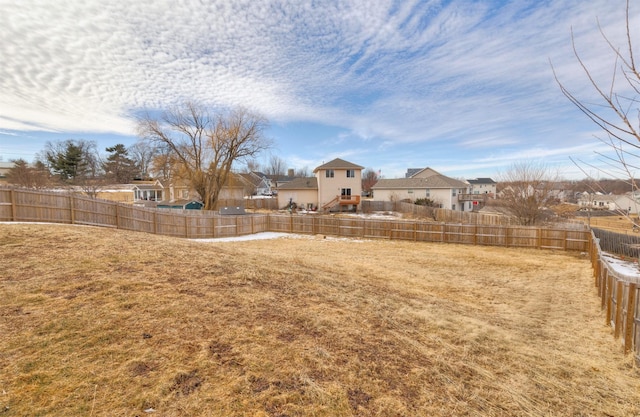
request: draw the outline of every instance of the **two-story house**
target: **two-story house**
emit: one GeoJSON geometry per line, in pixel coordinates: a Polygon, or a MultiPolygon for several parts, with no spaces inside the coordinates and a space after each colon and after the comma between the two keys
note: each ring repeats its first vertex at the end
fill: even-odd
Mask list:
{"type": "Polygon", "coordinates": [[[337,158],[329,162],[316,167],[313,172],[315,176],[307,178],[299,178],[282,185],[278,188],[278,205],[283,208],[290,203],[295,203],[299,207],[311,210],[356,210],[360,202],[362,188],[361,173],[364,168],[359,165],[337,158]]]}

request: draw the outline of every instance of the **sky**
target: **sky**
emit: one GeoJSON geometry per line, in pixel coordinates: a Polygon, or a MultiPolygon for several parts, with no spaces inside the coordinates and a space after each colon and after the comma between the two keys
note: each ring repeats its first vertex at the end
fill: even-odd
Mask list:
{"type": "MultiPolygon", "coordinates": [[[[274,145],[257,160],[265,165],[271,156],[280,157],[288,168],[312,170],[337,157],[377,171],[385,178],[402,178],[408,169],[429,167],[454,178],[501,177],[512,164],[527,161],[546,164],[567,178],[601,176],[599,152],[608,152],[599,130],[562,95],[551,66],[567,88],[589,103],[595,96],[572,50],[572,32],[579,55],[599,82],[610,83],[615,61],[598,28],[598,23],[611,42],[624,47],[624,0],[451,0],[447,1],[389,0],[153,0],[74,0],[0,0],[0,158],[5,161],[21,158],[31,162],[48,142],[77,138],[96,141],[100,150],[119,143],[130,146],[136,142],[136,118],[147,112],[160,111],[192,100],[214,110],[244,106],[270,120],[266,135],[274,145]]],[[[631,28],[640,28],[640,8],[632,5],[631,28]]]]}

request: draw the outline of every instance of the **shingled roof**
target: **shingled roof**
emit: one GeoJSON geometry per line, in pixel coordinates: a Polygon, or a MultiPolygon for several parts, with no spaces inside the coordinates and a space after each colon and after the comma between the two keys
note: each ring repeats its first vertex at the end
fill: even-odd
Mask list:
{"type": "Polygon", "coordinates": [[[393,189],[422,188],[468,188],[467,184],[461,181],[439,174],[424,178],[410,178],[388,179],[380,179],[371,189],[393,189]]]}
{"type": "Polygon", "coordinates": [[[341,159],[337,158],[333,160],[326,163],[315,168],[313,172],[315,173],[320,170],[333,169],[364,169],[364,167],[358,165],[341,159]]]}
{"type": "Polygon", "coordinates": [[[317,177],[307,177],[305,178],[296,178],[289,182],[285,183],[278,187],[278,190],[292,190],[309,189],[313,189],[317,190],[318,188],[317,177]]]}

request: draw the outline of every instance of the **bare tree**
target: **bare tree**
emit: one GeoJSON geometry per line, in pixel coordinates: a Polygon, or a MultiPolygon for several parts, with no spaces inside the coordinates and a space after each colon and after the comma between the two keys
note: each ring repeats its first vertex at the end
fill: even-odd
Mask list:
{"type": "Polygon", "coordinates": [[[611,152],[606,153],[598,153],[604,168],[573,160],[587,177],[592,178],[583,167],[588,166],[601,173],[627,179],[628,190],[635,192],[638,188],[632,171],[640,168],[637,159],[640,155],[640,73],[635,61],[634,48],[630,24],[630,1],[627,0],[625,9],[626,37],[625,45],[618,47],[611,41],[598,22],[598,28],[602,37],[610,48],[612,55],[613,70],[610,79],[605,83],[597,81],[595,75],[580,56],[572,31],[571,37],[574,54],[587,79],[590,86],[596,97],[596,101],[582,99],[568,89],[558,76],[554,69],[554,76],[563,94],[582,112],[603,131],[605,137],[598,137],[600,141],[608,146],[611,152]]]}
{"type": "Polygon", "coordinates": [[[138,172],[137,176],[141,179],[148,179],[151,175],[152,167],[152,163],[158,151],[157,149],[148,142],[143,140],[139,140],[128,148],[130,156],[135,162],[138,172]]]}
{"type": "Polygon", "coordinates": [[[14,165],[7,173],[7,180],[12,184],[20,187],[37,189],[46,188],[49,183],[49,172],[45,165],[41,162],[37,160],[34,166],[29,166],[26,161],[20,159],[12,161],[14,165]]]}
{"type": "Polygon", "coordinates": [[[285,175],[287,170],[285,161],[279,157],[275,155],[271,155],[268,163],[265,170],[265,174],[274,176],[279,177],[285,175]]]}
{"type": "Polygon", "coordinates": [[[306,178],[311,176],[311,172],[309,167],[308,166],[304,166],[295,170],[295,172],[294,176],[300,178],[306,178]]]}
{"type": "Polygon", "coordinates": [[[246,165],[246,172],[248,173],[260,171],[260,165],[256,159],[254,158],[248,158],[245,165],[246,165]]]}
{"type": "Polygon", "coordinates": [[[267,123],[265,119],[244,109],[236,109],[228,112],[215,114],[194,103],[188,103],[181,107],[166,111],[157,119],[148,115],[138,120],[138,132],[141,137],[165,147],[170,151],[172,174],[185,180],[201,197],[206,210],[214,209],[222,188],[227,183],[233,164],[255,156],[271,144],[263,135],[267,123]]]}
{"type": "Polygon", "coordinates": [[[362,177],[362,190],[367,193],[371,193],[372,187],[378,182],[379,178],[379,171],[377,172],[370,168],[364,170],[362,177]]]}
{"type": "Polygon", "coordinates": [[[545,209],[557,201],[554,192],[554,185],[558,178],[558,174],[553,174],[551,169],[542,163],[524,161],[512,164],[500,177],[502,189],[499,203],[508,213],[512,215],[523,225],[534,225],[544,218],[545,209]]]}

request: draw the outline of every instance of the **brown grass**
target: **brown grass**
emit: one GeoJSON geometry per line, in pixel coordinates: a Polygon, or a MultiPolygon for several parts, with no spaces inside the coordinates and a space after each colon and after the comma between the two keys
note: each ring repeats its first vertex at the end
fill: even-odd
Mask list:
{"type": "Polygon", "coordinates": [[[589,219],[586,217],[576,217],[576,219],[581,221],[586,224],[590,224],[591,227],[603,229],[621,233],[636,235],[640,235],[640,233],[633,231],[633,224],[630,218],[622,216],[602,216],[600,217],[592,217],[589,219]]]}
{"type": "Polygon", "coordinates": [[[317,237],[263,241],[204,243],[109,229],[52,225],[0,225],[0,416],[142,416],[149,409],[162,416],[640,416],[640,374],[604,322],[587,260],[578,255],[544,251],[403,242],[334,240],[317,237]]]}

